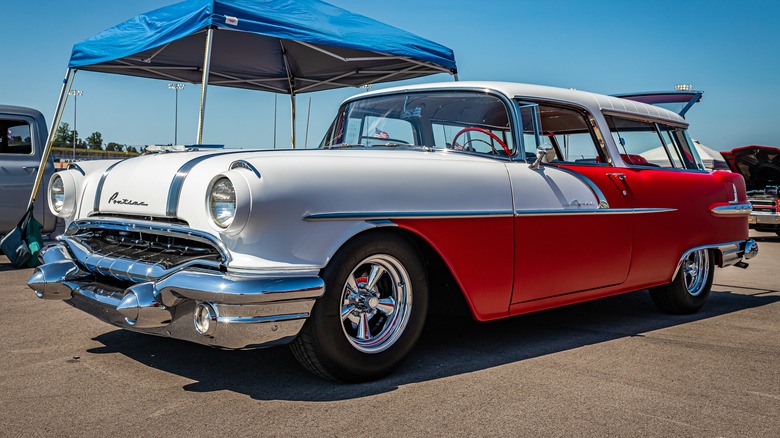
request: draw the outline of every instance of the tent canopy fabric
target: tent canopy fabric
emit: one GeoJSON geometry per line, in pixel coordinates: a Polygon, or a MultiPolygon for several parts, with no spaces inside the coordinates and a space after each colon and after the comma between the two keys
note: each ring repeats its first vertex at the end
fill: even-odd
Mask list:
{"type": "Polygon", "coordinates": [[[202,82],[207,30],[213,29],[208,85],[213,85],[269,91],[294,95],[298,93],[408,79],[438,73],[457,74],[453,51],[444,46],[364,16],[353,13],[318,0],[189,0],[139,15],[75,45],[70,59],[69,68],[194,83],[202,82]]]}

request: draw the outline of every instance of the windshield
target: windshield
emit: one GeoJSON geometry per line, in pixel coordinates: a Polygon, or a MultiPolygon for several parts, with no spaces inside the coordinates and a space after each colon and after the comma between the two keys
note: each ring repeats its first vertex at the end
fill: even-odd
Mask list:
{"type": "Polygon", "coordinates": [[[513,154],[515,149],[507,108],[498,97],[476,92],[424,92],[371,97],[347,103],[342,108],[327,133],[320,147],[326,148],[339,147],[420,147],[457,150],[490,155],[505,156],[513,154]]]}

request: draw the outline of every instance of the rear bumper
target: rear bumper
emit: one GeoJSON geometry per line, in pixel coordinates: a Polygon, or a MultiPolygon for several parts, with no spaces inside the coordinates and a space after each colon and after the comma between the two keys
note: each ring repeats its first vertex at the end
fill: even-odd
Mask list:
{"type": "Polygon", "coordinates": [[[61,242],[46,249],[43,256],[45,263],[36,269],[27,284],[40,298],[65,300],[69,304],[115,326],[139,332],[185,340],[211,346],[232,349],[257,348],[287,343],[297,335],[310,312],[316,299],[324,294],[324,282],[320,277],[308,275],[241,275],[190,266],[154,280],[134,284],[128,287],[116,286],[122,282],[105,282],[85,269],[69,250],[67,245],[61,242]]]}

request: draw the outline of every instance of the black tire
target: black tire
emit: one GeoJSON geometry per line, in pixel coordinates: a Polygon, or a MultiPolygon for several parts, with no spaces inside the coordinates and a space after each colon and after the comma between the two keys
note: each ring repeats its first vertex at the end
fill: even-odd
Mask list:
{"type": "Polygon", "coordinates": [[[290,347],[297,360],[312,373],[328,379],[352,383],[372,380],[386,376],[395,370],[408,355],[421,334],[427,314],[428,300],[428,287],[426,273],[421,256],[414,245],[402,236],[383,231],[376,231],[358,236],[343,246],[321,272],[325,285],[325,293],[315,304],[311,315],[290,347]],[[371,270],[378,273],[372,286],[370,279],[371,270]],[[352,289],[346,288],[350,277],[354,280],[352,289]]]}
{"type": "Polygon", "coordinates": [[[780,231],[776,231],[776,233],[775,231],[776,235],[780,237],[780,231]]]}
{"type": "Polygon", "coordinates": [[[679,270],[673,281],[666,285],[650,289],[650,295],[655,305],[662,311],[673,314],[691,314],[697,312],[706,302],[709,296],[714,276],[714,265],[713,256],[709,250],[704,249],[693,252],[684,258],[679,270]]]}

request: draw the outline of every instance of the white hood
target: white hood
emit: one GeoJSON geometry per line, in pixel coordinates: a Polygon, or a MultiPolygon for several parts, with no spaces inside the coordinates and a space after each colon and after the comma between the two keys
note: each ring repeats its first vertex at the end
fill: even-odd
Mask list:
{"type": "Polygon", "coordinates": [[[104,213],[114,213],[134,215],[165,216],[172,184],[177,174],[188,166],[192,166],[206,157],[220,154],[210,150],[209,152],[194,152],[166,153],[139,157],[119,162],[107,170],[107,174],[99,191],[99,212],[104,213]]]}

